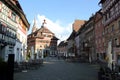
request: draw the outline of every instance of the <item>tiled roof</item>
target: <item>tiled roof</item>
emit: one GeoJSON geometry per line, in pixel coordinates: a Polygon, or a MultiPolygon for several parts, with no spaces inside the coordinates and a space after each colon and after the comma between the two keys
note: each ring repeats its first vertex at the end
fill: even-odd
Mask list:
{"type": "Polygon", "coordinates": [[[18,1],[19,0],[10,0],[11,2],[21,10],[22,10],[22,9],[18,1]]]}
{"type": "Polygon", "coordinates": [[[50,33],[54,34],[46,27],[43,27],[39,29],[38,28],[37,32],[49,33],[50,33]]]}
{"type": "Polygon", "coordinates": [[[67,40],[71,40],[75,38],[75,33],[77,32],[73,31],[70,35],[67,40]]]}
{"type": "Polygon", "coordinates": [[[107,0],[102,0],[98,3],[101,4],[99,3],[103,3],[107,0]]]}
{"type": "MultiPolygon", "coordinates": [[[[34,37],[43,38],[44,38],[44,34],[42,33],[51,34],[53,35],[53,36],[52,40],[58,40],[58,38],[54,36],[54,34],[55,33],[51,32],[47,27],[45,27],[46,22],[45,24],[45,19],[40,29],[38,29],[27,36],[34,35],[34,37]]],[[[33,27],[35,27],[34,24],[33,27]]]]}
{"type": "Polygon", "coordinates": [[[59,40],[57,37],[53,36],[52,40],[59,40]]]}
{"type": "Polygon", "coordinates": [[[43,37],[42,33],[50,33],[54,35],[54,33],[52,33],[49,29],[45,27],[41,27],[41,28],[30,34],[27,36],[34,34],[34,36],[39,37],[43,38],[41,37],[43,37]]]}

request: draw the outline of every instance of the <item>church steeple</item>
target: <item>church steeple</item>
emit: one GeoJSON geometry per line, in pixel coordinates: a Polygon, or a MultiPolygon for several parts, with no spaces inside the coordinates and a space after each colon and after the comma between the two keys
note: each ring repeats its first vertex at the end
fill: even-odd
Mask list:
{"type": "Polygon", "coordinates": [[[36,19],[34,17],[34,22],[32,30],[32,33],[36,31],[37,30],[36,19]]]}

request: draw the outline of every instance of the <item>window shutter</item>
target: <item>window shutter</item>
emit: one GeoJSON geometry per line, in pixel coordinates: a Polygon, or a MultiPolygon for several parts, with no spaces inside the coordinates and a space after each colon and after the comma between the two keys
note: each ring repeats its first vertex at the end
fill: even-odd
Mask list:
{"type": "Polygon", "coordinates": [[[20,17],[16,16],[16,22],[19,23],[19,18],[20,17]]]}
{"type": "Polygon", "coordinates": [[[0,2],[0,13],[2,10],[2,2],[0,2]]]}
{"type": "Polygon", "coordinates": [[[9,18],[11,18],[11,14],[12,12],[13,11],[9,10],[8,15],[9,18]]]}

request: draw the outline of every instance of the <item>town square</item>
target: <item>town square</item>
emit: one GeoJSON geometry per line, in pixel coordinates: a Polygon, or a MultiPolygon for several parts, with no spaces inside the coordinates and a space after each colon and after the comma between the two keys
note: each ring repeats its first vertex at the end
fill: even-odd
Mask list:
{"type": "Polygon", "coordinates": [[[0,80],[120,80],[120,0],[95,0],[91,1],[81,0],[72,0],[68,1],[64,0],[57,1],[53,0],[35,1],[25,0],[0,0],[0,80]]]}

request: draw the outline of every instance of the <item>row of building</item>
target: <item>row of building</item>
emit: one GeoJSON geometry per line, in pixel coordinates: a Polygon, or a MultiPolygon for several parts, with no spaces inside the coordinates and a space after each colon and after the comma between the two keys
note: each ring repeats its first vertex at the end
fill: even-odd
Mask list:
{"type": "Polygon", "coordinates": [[[48,29],[46,25],[46,21],[44,20],[43,24],[42,24],[40,29],[37,29],[36,25],[36,21],[34,21],[33,30],[32,28],[32,33],[27,36],[27,30],[28,32],[30,26],[22,9],[18,1],[19,0],[9,0],[11,1],[4,0],[0,0],[0,57],[4,59],[6,62],[8,59],[8,55],[11,54],[15,54],[15,61],[24,61],[27,59],[38,59],[48,55],[54,55],[58,54],[59,55],[68,57],[75,56],[90,62],[98,60],[98,59],[104,62],[108,55],[109,46],[111,46],[110,49],[111,47],[112,60],[116,62],[117,64],[120,60],[120,1],[118,0],[100,0],[99,4],[102,8],[89,18],[89,20],[75,20],[75,21],[72,26],[73,30],[71,34],[67,40],[63,41],[57,46],[57,43],[58,39],[53,32],[52,32],[48,29]]]}
{"type": "Polygon", "coordinates": [[[36,20],[34,20],[34,24],[32,30],[32,31],[28,36],[27,33],[29,29],[30,25],[20,5],[18,0],[0,0],[0,58],[1,58],[5,61],[7,61],[9,57],[9,54],[14,54],[14,60],[18,62],[26,61],[30,60],[39,59],[44,57],[48,55],[53,55],[57,54],[57,43],[58,39],[53,32],[52,32],[47,28],[46,24],[47,24],[45,20],[44,19],[43,23],[39,29],[38,28],[36,24],[36,20]]]}
{"type": "Polygon", "coordinates": [[[73,30],[71,34],[67,40],[66,41],[62,41],[58,46],[58,53],[63,55],[67,57],[70,56],[75,56],[80,57],[80,58],[90,62],[95,61],[99,59],[99,60],[104,61],[108,60],[108,56],[110,58],[108,55],[108,52],[111,51],[111,57],[113,62],[119,63],[120,59],[120,0],[100,0],[99,4],[102,8],[89,18],[90,19],[86,21],[82,20],[76,20],[73,24],[73,30]],[[109,49],[109,45],[110,47],[112,49],[109,49]],[[77,29],[78,28],[80,29],[77,29]]]}

